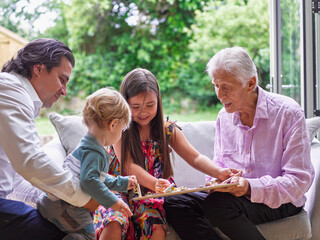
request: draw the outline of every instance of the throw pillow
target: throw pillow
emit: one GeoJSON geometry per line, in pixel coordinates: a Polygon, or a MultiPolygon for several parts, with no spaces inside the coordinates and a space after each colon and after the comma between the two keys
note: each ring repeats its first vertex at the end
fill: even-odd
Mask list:
{"type": "Polygon", "coordinates": [[[310,137],[311,141],[314,139],[317,133],[320,129],[320,117],[314,117],[306,119],[306,123],[307,127],[310,137]]]}
{"type": "Polygon", "coordinates": [[[76,147],[79,143],[81,139],[87,132],[87,128],[83,122],[82,120],[82,116],[72,115],[74,116],[64,116],[54,112],[50,113],[49,118],[51,122],[55,128],[57,132],[62,145],[65,149],[67,154],[71,153],[76,147]]]}

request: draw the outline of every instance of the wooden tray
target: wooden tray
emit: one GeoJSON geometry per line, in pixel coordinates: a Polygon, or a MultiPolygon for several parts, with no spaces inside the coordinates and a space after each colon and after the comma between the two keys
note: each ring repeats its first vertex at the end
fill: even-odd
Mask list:
{"type": "Polygon", "coordinates": [[[151,194],[133,198],[134,201],[151,198],[165,197],[175,195],[188,193],[200,191],[210,190],[212,189],[225,188],[238,185],[240,183],[227,183],[225,184],[221,184],[217,185],[209,186],[198,188],[191,188],[178,191],[174,191],[166,193],[156,194],[151,194]]]}

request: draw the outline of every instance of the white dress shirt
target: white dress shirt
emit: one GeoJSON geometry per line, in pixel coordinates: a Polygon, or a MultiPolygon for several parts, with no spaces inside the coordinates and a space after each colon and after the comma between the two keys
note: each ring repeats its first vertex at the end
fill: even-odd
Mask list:
{"type": "Polygon", "coordinates": [[[42,150],[39,144],[39,139],[35,125],[34,120],[42,107],[42,103],[28,79],[14,73],[0,73],[0,197],[4,198],[13,191],[14,177],[16,172],[19,174],[33,185],[42,190],[76,206],[83,206],[90,200],[90,196],[84,193],[80,188],[79,179],[74,177],[69,171],[62,168],[42,150]]]}

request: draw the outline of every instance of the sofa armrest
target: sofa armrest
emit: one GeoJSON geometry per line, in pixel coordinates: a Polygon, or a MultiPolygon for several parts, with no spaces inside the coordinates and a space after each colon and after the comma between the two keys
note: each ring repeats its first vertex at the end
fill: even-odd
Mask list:
{"type": "Polygon", "coordinates": [[[307,211],[310,218],[312,229],[312,239],[320,239],[320,231],[317,229],[320,229],[320,143],[317,139],[313,139],[311,146],[311,160],[315,170],[315,177],[313,182],[310,188],[306,194],[307,200],[307,201],[304,208],[307,211]]]}

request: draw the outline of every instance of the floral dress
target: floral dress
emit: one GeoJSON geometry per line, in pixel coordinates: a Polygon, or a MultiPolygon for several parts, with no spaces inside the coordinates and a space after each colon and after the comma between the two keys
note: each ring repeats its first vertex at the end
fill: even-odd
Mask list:
{"type": "MultiPolygon", "coordinates": [[[[122,239],[126,239],[126,235],[129,224],[129,221],[127,217],[121,213],[112,209],[112,208],[107,209],[100,205],[94,213],[93,216],[93,222],[96,233],[96,239],[99,239],[103,229],[109,223],[115,221],[119,222],[122,227],[122,239]]],[[[109,152],[111,156],[108,175],[109,174],[113,176],[116,177],[120,175],[120,165],[118,160],[115,155],[113,148],[109,148],[109,152]]],[[[113,191],[117,196],[117,197],[122,198],[127,204],[128,202],[122,196],[120,193],[113,191]]]]}
{"type": "MultiPolygon", "coordinates": [[[[137,201],[133,201],[132,198],[137,197],[137,194],[130,190],[128,194],[118,194],[129,206],[134,215],[128,220],[128,218],[119,212],[115,211],[110,208],[106,210],[102,205],[94,212],[94,225],[96,230],[97,238],[98,240],[103,229],[109,222],[116,221],[120,223],[122,227],[122,239],[133,240],[140,239],[143,235],[143,239],[148,239],[151,237],[154,230],[154,224],[162,225],[167,232],[167,223],[165,219],[165,212],[163,206],[164,202],[163,198],[146,199],[137,201]]],[[[145,157],[145,161],[146,171],[153,176],[157,178],[161,177],[163,169],[163,164],[160,152],[160,141],[148,140],[140,143],[145,157]]],[[[112,157],[109,170],[109,174],[116,176],[120,175],[120,166],[119,161],[115,154],[114,149],[111,147],[109,151],[112,157]]],[[[167,137],[170,138],[175,124],[171,122],[167,121],[165,127],[167,137]]],[[[141,190],[142,195],[145,195],[149,193],[154,193],[152,190],[142,187],[141,190]]],[[[174,182],[172,178],[168,179],[172,184],[174,182]]]]}

